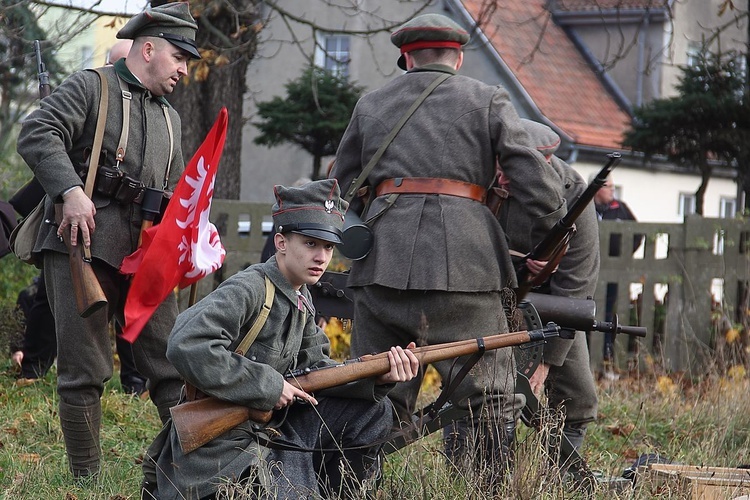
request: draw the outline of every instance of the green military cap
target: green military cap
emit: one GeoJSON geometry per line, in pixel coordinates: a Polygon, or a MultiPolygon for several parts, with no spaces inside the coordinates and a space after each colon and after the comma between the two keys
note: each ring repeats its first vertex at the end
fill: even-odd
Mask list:
{"type": "Polygon", "coordinates": [[[544,124],[534,121],[528,119],[522,118],[521,122],[525,130],[529,133],[536,148],[541,154],[547,158],[554,154],[557,150],[561,143],[560,136],[548,126],[544,124]]]}
{"type": "Polygon", "coordinates": [[[201,58],[195,43],[195,38],[198,27],[190,12],[188,2],[176,2],[148,9],[130,19],[115,36],[121,39],[134,39],[141,36],[150,36],[163,38],[179,48],[187,52],[195,59],[201,58]]]}
{"type": "Polygon", "coordinates": [[[454,48],[459,49],[469,41],[469,33],[455,22],[446,16],[438,14],[425,14],[416,17],[404,24],[391,35],[391,41],[396,47],[400,48],[401,54],[397,64],[402,69],[406,69],[404,54],[410,51],[429,48],[454,48]]]}
{"type": "Polygon", "coordinates": [[[342,243],[341,239],[345,212],[348,207],[348,203],[340,197],[340,189],[336,179],[326,179],[308,183],[298,187],[286,187],[279,185],[274,186],[275,203],[272,210],[272,214],[275,231],[279,233],[294,232],[337,244],[342,243]]]}

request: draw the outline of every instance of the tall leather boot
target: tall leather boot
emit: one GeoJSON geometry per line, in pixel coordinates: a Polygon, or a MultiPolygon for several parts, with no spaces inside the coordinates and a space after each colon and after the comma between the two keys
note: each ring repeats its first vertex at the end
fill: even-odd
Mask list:
{"type": "Polygon", "coordinates": [[[444,449],[447,458],[452,465],[464,470],[471,467],[484,483],[494,491],[499,490],[500,484],[514,468],[515,450],[515,422],[498,423],[493,421],[481,420],[475,423],[469,417],[454,421],[443,429],[444,449]]]}
{"type": "Polygon", "coordinates": [[[60,401],[59,408],[61,427],[63,433],[70,469],[75,479],[94,475],[99,472],[100,464],[100,442],[101,406],[99,402],[93,405],[83,406],[76,406],[60,401]]]}

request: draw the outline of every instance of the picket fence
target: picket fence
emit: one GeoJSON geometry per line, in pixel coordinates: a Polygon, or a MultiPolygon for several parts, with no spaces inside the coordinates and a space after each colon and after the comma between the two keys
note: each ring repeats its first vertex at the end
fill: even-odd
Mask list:
{"type": "MultiPolygon", "coordinates": [[[[608,320],[608,312],[616,313],[621,324],[647,326],[648,336],[635,342],[619,335],[615,342],[615,361],[622,370],[630,366],[645,367],[654,361],[669,371],[701,371],[712,358],[718,333],[714,327],[717,314],[725,318],[725,324],[742,321],[748,310],[748,294],[750,242],[750,222],[738,219],[710,219],[689,215],[683,224],[606,221],[600,223],[601,267],[595,300],[598,320],[608,320]]],[[[211,219],[219,230],[227,255],[223,269],[198,283],[197,298],[205,296],[223,280],[249,265],[258,262],[267,236],[272,229],[270,204],[215,199],[212,205],[211,219]]],[[[593,332],[588,336],[592,367],[596,371],[601,367],[604,336],[593,332]]],[[[189,304],[189,294],[184,291],[180,296],[180,304],[183,309],[189,304]]]]}

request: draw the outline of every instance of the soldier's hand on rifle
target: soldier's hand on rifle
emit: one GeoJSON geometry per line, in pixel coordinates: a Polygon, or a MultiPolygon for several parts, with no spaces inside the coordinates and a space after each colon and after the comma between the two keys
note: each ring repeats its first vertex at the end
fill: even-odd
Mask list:
{"type": "MultiPolygon", "coordinates": [[[[528,259],[526,261],[526,265],[529,270],[533,275],[537,275],[541,273],[545,268],[548,265],[548,261],[541,261],[528,259]]],[[[556,267],[550,272],[554,272],[558,269],[556,267]]]]}
{"type": "Polygon", "coordinates": [[[70,230],[70,240],[72,246],[76,246],[78,239],[78,231],[81,231],[84,247],[90,247],[91,241],[91,235],[95,229],[95,224],[94,217],[96,210],[93,202],[87,197],[82,188],[76,187],[63,195],[63,216],[57,231],[57,235],[61,237],[66,230],[70,230]]]}
{"type": "Polygon", "coordinates": [[[532,391],[537,397],[541,396],[544,390],[544,386],[549,373],[550,365],[544,363],[540,363],[537,368],[529,379],[530,387],[532,391]]]}
{"type": "Polygon", "coordinates": [[[290,405],[296,401],[300,400],[314,405],[318,404],[317,400],[311,395],[287,382],[285,380],[280,398],[274,407],[275,410],[279,410],[290,405]]]}
{"type": "Polygon", "coordinates": [[[419,368],[419,361],[410,349],[416,348],[416,344],[412,342],[404,349],[399,346],[392,347],[387,353],[390,365],[390,371],[376,379],[376,384],[385,384],[399,382],[404,382],[412,379],[418,374],[419,368]]]}

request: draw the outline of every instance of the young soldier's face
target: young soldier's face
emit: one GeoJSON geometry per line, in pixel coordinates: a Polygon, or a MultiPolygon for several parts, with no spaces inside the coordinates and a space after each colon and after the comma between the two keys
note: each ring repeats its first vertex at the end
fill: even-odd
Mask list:
{"type": "Polygon", "coordinates": [[[280,269],[289,282],[297,289],[304,284],[311,285],[317,283],[329,264],[334,250],[334,244],[326,241],[295,233],[276,234],[277,259],[280,269]]]}

